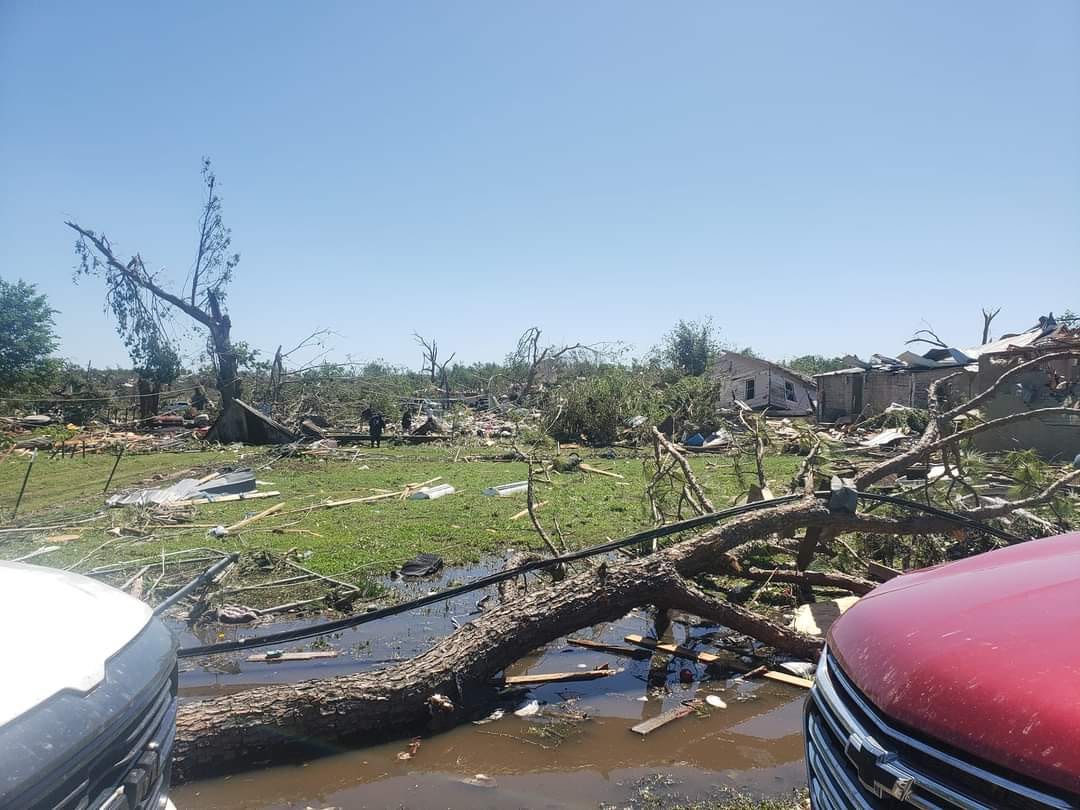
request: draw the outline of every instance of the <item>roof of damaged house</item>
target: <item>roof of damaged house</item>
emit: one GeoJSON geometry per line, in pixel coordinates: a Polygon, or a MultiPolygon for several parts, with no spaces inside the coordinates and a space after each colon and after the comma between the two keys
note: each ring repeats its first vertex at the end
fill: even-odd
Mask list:
{"type": "Polygon", "coordinates": [[[1080,339],[1080,329],[1072,330],[1056,321],[1052,315],[1041,317],[1036,325],[1021,333],[1006,335],[994,341],[975,347],[960,349],[949,347],[932,348],[921,355],[906,350],[895,357],[873,354],[869,361],[863,361],[851,354],[843,359],[852,365],[848,368],[817,374],[815,378],[838,376],[874,371],[885,373],[905,372],[910,373],[943,368],[965,368],[976,371],[979,358],[984,355],[1005,353],[1024,350],[1034,346],[1075,345],[1080,339]]]}
{"type": "Polygon", "coordinates": [[[719,370],[719,366],[724,362],[737,360],[769,369],[783,375],[799,381],[804,385],[816,389],[816,384],[813,379],[791,369],[764,359],[743,354],[736,352],[724,351],[719,356],[713,367],[714,373],[719,370]]]}

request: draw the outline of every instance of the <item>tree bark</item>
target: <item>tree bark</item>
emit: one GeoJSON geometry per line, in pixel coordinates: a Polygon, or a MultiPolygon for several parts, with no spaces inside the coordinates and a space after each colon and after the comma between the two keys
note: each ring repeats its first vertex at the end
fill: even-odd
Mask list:
{"type": "Polygon", "coordinates": [[[211,341],[217,364],[217,385],[221,399],[221,411],[223,415],[231,405],[233,400],[241,397],[241,390],[237,357],[231,343],[231,319],[221,311],[219,299],[216,293],[212,292],[208,295],[211,312],[211,321],[208,325],[211,337],[211,341]]]}

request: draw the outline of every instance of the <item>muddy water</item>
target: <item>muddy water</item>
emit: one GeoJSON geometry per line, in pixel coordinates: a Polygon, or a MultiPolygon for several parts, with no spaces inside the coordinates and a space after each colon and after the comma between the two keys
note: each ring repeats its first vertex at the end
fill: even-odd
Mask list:
{"type": "MultiPolygon", "coordinates": [[[[595,808],[605,804],[634,805],[647,796],[697,801],[729,788],[773,796],[804,784],[800,722],[804,692],[777,683],[711,680],[702,667],[683,661],[669,662],[664,685],[649,687],[649,674],[664,662],[631,659],[571,646],[560,640],[515,664],[508,674],[574,671],[606,664],[623,672],[595,681],[544,685],[500,705],[506,716],[484,725],[469,724],[423,739],[414,757],[401,760],[409,740],[338,752],[300,766],[279,767],[182,786],[173,797],[179,810],[226,808],[503,808],[536,807],[595,808]],[[708,707],[642,737],[629,731],[633,724],[708,693],[722,697],[728,708],[708,707]],[[512,710],[531,698],[542,705],[536,717],[516,718],[512,710]],[[689,668],[694,682],[680,683],[679,671],[689,668]]],[[[338,634],[314,646],[340,650],[338,658],[292,663],[248,663],[243,653],[183,663],[181,695],[190,698],[243,690],[262,683],[294,681],[368,669],[415,654],[472,617],[480,592],[437,607],[431,607],[338,634]]],[[[626,633],[650,634],[653,620],[645,611],[635,611],[616,623],[577,633],[581,637],[618,644],[626,633]]],[[[458,569],[433,580],[393,585],[406,599],[482,572],[458,569]]],[[[674,624],[670,632],[679,643],[710,630],[674,624]]],[[[217,640],[219,630],[227,637],[254,634],[253,629],[215,629],[200,642],[217,640]]],[[[313,649],[309,641],[285,649],[313,649]]],[[[279,622],[274,629],[297,625],[279,622]]]]}

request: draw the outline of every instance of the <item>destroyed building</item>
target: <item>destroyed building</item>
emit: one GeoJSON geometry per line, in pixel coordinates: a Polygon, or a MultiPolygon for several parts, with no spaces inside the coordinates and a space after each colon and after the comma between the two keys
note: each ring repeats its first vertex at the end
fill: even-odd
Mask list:
{"type": "MultiPolygon", "coordinates": [[[[1075,356],[1051,360],[1019,375],[1004,391],[983,405],[982,414],[985,419],[994,419],[1025,411],[1066,406],[1076,407],[1080,397],[1080,361],[1075,356]]],[[[1049,414],[1013,422],[998,429],[985,431],[975,437],[976,448],[986,451],[1034,450],[1047,459],[1069,461],[1080,455],[1080,409],[1076,414],[1066,413],[1049,414]]],[[[985,390],[1006,371],[1022,363],[1065,350],[1080,350],[1080,330],[1054,324],[1052,320],[1031,340],[1006,339],[987,346],[978,358],[977,390],[985,390]]]]}
{"type": "Polygon", "coordinates": [[[908,407],[925,409],[928,405],[928,392],[931,385],[939,379],[961,372],[961,377],[952,382],[961,387],[961,395],[968,395],[974,383],[978,367],[974,360],[950,358],[944,361],[921,357],[919,362],[910,362],[903,359],[906,355],[918,356],[908,352],[897,359],[874,354],[866,364],[854,358],[845,358],[853,361],[852,367],[816,375],[817,397],[816,417],[818,422],[824,424],[851,422],[884,412],[890,405],[897,404],[908,407]]]}
{"type": "MultiPolygon", "coordinates": [[[[817,421],[824,424],[854,422],[883,412],[893,404],[922,409],[927,408],[929,387],[937,380],[952,376],[950,385],[957,397],[968,398],[990,387],[1007,369],[1050,352],[1080,348],[1080,332],[1058,324],[1052,316],[1044,317],[1032,328],[971,349],[935,348],[921,355],[907,351],[894,358],[874,354],[867,363],[850,356],[851,367],[817,375],[817,421]]],[[[1066,358],[1053,361],[1018,378],[1008,395],[1001,394],[986,403],[981,411],[984,419],[993,419],[1026,410],[1075,404],[1080,393],[1080,367],[1076,359],[1066,358]]],[[[976,445],[980,450],[995,451],[1033,449],[1047,458],[1073,459],[1080,450],[1080,414],[1053,414],[1018,422],[977,435],[976,445]]]]}
{"type": "Polygon", "coordinates": [[[814,381],[791,370],[765,360],[734,352],[723,352],[711,370],[712,376],[730,387],[730,400],[743,402],[755,410],[767,410],[769,414],[788,416],[810,415],[814,413],[817,387],[814,381]]]}

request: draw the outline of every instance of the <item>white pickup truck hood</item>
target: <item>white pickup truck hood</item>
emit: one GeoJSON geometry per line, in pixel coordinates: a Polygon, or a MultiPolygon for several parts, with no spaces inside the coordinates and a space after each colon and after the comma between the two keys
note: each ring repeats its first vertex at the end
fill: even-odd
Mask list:
{"type": "Polygon", "coordinates": [[[8,664],[0,668],[0,727],[62,690],[89,691],[103,681],[106,661],[138,635],[153,615],[149,606],[112,587],[83,576],[46,567],[16,563],[0,562],[0,647],[6,651],[8,664]]]}

